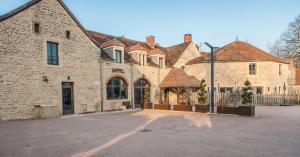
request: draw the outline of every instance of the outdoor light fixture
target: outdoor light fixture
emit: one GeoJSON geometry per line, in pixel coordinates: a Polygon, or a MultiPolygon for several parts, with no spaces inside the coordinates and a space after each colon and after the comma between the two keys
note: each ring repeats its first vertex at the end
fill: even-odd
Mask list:
{"type": "Polygon", "coordinates": [[[211,45],[207,42],[205,42],[205,45],[209,47],[211,50],[210,60],[211,64],[211,84],[210,99],[210,112],[213,113],[214,113],[214,51],[220,47],[215,47],[211,45]]]}

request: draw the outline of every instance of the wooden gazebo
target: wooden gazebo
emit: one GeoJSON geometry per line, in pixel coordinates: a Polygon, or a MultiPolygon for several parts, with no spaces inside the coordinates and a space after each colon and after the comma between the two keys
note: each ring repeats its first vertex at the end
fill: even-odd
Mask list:
{"type": "MultiPolygon", "coordinates": [[[[180,101],[180,95],[186,92],[189,97],[193,91],[199,87],[200,83],[200,82],[196,77],[188,75],[184,70],[175,68],[170,71],[161,83],[160,86],[161,91],[163,92],[164,98],[164,102],[165,104],[169,104],[170,99],[169,94],[169,92],[173,92],[176,93],[177,99],[177,105],[184,103],[180,101]]],[[[190,101],[190,97],[188,100],[188,104],[190,101]]]]}

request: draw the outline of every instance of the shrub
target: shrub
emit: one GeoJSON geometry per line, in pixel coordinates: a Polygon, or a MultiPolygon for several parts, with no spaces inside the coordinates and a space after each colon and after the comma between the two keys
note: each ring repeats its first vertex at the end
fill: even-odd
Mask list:
{"type": "Polygon", "coordinates": [[[253,99],[253,95],[252,91],[251,82],[247,80],[246,80],[244,84],[244,87],[242,88],[242,92],[241,96],[242,100],[242,104],[247,105],[251,103],[252,103],[253,99]]]}
{"type": "Polygon", "coordinates": [[[202,105],[206,103],[207,101],[207,92],[205,88],[206,88],[205,80],[203,78],[200,83],[199,89],[197,94],[198,96],[198,101],[200,105],[202,105]]]}

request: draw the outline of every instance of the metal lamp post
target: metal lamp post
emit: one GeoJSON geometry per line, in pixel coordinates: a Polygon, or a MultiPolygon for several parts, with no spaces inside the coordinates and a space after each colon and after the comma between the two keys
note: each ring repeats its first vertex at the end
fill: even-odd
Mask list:
{"type": "Polygon", "coordinates": [[[211,50],[210,60],[211,64],[211,88],[210,92],[211,90],[210,95],[210,112],[213,113],[214,113],[214,52],[217,48],[218,50],[218,47],[215,47],[211,45],[207,42],[205,42],[205,45],[209,47],[211,50]]]}

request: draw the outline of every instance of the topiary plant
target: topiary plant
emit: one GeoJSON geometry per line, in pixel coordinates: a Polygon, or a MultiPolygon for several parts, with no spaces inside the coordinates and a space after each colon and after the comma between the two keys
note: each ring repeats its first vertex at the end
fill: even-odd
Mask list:
{"type": "Polygon", "coordinates": [[[203,78],[200,83],[199,89],[197,94],[198,96],[198,103],[201,105],[205,104],[207,101],[207,97],[206,93],[207,94],[205,81],[203,78]]]}
{"type": "Polygon", "coordinates": [[[242,104],[247,105],[251,103],[252,103],[253,99],[253,94],[251,84],[252,83],[248,80],[246,80],[244,84],[244,88],[243,86],[242,91],[241,97],[242,99],[242,104]]]}
{"type": "Polygon", "coordinates": [[[147,84],[144,89],[144,94],[143,92],[144,96],[144,102],[150,102],[150,96],[151,98],[150,92],[150,88],[147,84]]]}

